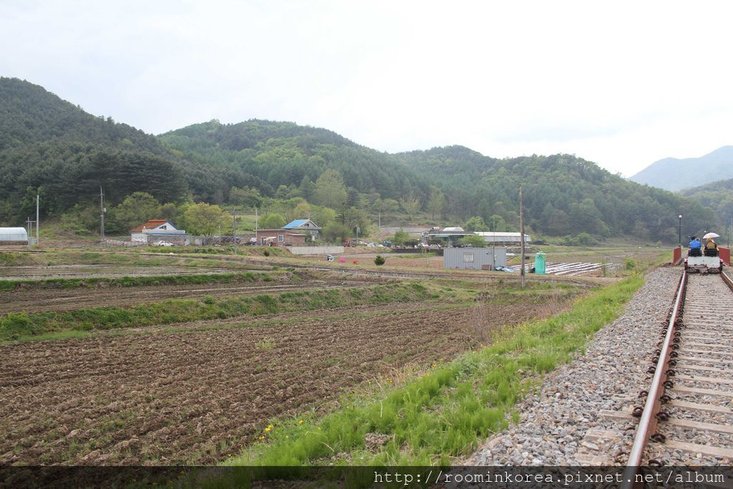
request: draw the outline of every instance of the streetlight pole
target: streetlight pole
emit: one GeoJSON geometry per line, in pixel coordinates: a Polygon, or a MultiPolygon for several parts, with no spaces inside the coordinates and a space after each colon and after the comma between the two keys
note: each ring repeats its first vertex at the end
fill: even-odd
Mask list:
{"type": "Polygon", "coordinates": [[[681,232],[682,218],[682,214],[679,214],[678,217],[679,222],[678,227],[678,239],[679,245],[681,248],[681,232]]]}

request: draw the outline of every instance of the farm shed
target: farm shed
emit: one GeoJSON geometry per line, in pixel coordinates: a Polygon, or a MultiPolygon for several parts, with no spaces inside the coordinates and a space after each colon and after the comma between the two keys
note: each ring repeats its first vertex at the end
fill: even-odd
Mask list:
{"type": "Polygon", "coordinates": [[[443,256],[444,260],[444,268],[449,269],[493,269],[497,266],[506,266],[506,248],[502,247],[475,248],[473,247],[453,247],[451,248],[445,248],[443,256]]]}
{"type": "Polygon", "coordinates": [[[26,229],[21,227],[0,227],[0,245],[21,245],[28,244],[28,235],[26,229]]]}

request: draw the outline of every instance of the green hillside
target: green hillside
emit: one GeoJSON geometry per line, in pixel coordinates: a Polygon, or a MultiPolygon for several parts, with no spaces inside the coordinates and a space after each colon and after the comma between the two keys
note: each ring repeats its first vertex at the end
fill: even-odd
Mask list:
{"type": "Polygon", "coordinates": [[[0,77],[0,224],[16,224],[32,213],[36,191],[41,193],[44,203],[44,214],[57,214],[81,202],[97,198],[101,184],[111,204],[118,203],[127,195],[135,191],[147,192],[164,202],[180,200],[185,197],[187,188],[180,165],[156,138],[130,126],[94,116],[46,91],[41,87],[16,79],[0,77]]]}
{"type": "Polygon", "coordinates": [[[733,179],[728,179],[681,191],[682,195],[697,202],[701,205],[714,211],[716,216],[716,222],[721,226],[717,228],[711,225],[705,229],[709,230],[717,231],[722,235],[729,235],[733,226],[733,179]]]}
{"type": "Polygon", "coordinates": [[[42,193],[42,216],[63,217],[93,231],[98,219],[97,200],[100,184],[112,209],[109,222],[115,232],[125,233],[127,227],[145,217],[138,210],[144,206],[149,214],[180,217],[187,201],[232,205],[244,210],[260,207],[272,226],[288,218],[310,215],[323,226],[338,225],[331,236],[346,235],[357,226],[364,230],[381,218],[382,224],[467,225],[473,229],[516,230],[518,225],[518,188],[524,186],[527,231],[539,236],[565,236],[590,235],[596,239],[625,236],[643,240],[676,242],[678,213],[683,213],[690,233],[717,226],[713,212],[694,201],[673,193],[626,181],[585,160],[567,155],[538,156],[497,159],[457,146],[390,155],[357,144],[329,130],[282,122],[252,120],[236,124],[224,124],[214,121],[189,126],[154,137],[132,127],[92,115],[33,84],[16,79],[0,78],[0,225],[19,225],[32,213],[36,191],[42,193]],[[125,198],[136,192],[146,192],[131,199],[125,198]]]}
{"type": "Polygon", "coordinates": [[[357,203],[357,193],[364,194],[373,200],[379,198],[401,199],[408,195],[427,196],[429,191],[426,179],[416,172],[400,166],[388,155],[356,144],[331,131],[323,129],[300,126],[293,123],[255,120],[234,124],[222,124],[216,121],[193,125],[161,135],[160,140],[180,155],[215,166],[225,167],[231,171],[248,175],[263,195],[298,196],[312,200],[313,186],[323,172],[329,169],[339,172],[352,194],[346,198],[351,206],[357,203]]]}
{"type": "Polygon", "coordinates": [[[532,156],[498,160],[486,157],[462,147],[449,147],[399,154],[398,158],[407,166],[430,176],[435,185],[449,189],[447,211],[454,214],[481,216],[486,224],[504,221],[516,227],[518,223],[518,188],[523,185],[526,222],[532,231],[552,236],[572,235],[582,233],[603,237],[628,236],[636,239],[676,241],[678,223],[677,216],[680,212],[687,216],[686,223],[693,229],[705,226],[714,219],[712,212],[698,204],[673,193],[633,183],[602,169],[593,163],[570,155],[532,156]]]}

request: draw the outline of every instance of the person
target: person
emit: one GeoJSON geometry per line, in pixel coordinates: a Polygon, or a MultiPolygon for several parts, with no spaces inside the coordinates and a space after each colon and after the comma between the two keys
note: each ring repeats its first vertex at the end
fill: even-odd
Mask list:
{"type": "Polygon", "coordinates": [[[691,236],[690,239],[688,256],[702,256],[701,249],[702,245],[699,239],[695,236],[691,236]]]}
{"type": "Polygon", "coordinates": [[[718,248],[717,244],[714,240],[713,238],[709,238],[705,246],[705,250],[704,252],[705,256],[718,256],[718,248]]]}

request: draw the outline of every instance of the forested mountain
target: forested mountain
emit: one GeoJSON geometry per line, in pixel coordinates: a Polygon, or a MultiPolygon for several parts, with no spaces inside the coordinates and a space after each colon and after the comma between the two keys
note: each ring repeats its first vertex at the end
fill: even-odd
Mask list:
{"type": "Polygon", "coordinates": [[[557,236],[583,232],[598,236],[629,236],[638,239],[675,241],[677,234],[677,214],[682,213],[687,216],[686,222],[692,229],[703,228],[715,220],[711,211],[698,204],[673,193],[629,182],[600,168],[595,164],[570,155],[532,156],[498,160],[486,157],[462,147],[449,147],[396,155],[405,165],[430,175],[435,185],[449,189],[447,211],[453,213],[481,216],[485,222],[501,222],[500,218],[516,227],[518,223],[518,188],[522,184],[527,225],[537,233],[557,236]]]}
{"type": "Polygon", "coordinates": [[[223,167],[250,175],[251,181],[263,194],[271,196],[277,193],[282,197],[294,195],[308,198],[312,196],[313,186],[320,176],[329,169],[339,172],[347,188],[352,189],[351,204],[355,203],[354,192],[364,194],[380,194],[374,198],[399,200],[407,195],[427,196],[429,191],[425,178],[411,170],[397,165],[389,155],[358,145],[335,133],[324,129],[300,126],[293,123],[258,120],[252,120],[236,124],[222,124],[216,121],[193,125],[161,135],[159,139],[178,154],[209,165],[223,167]]]}
{"type": "MultiPolygon", "coordinates": [[[[728,226],[733,226],[733,179],[728,179],[689,189],[679,192],[683,195],[699,203],[704,207],[712,209],[715,213],[717,218],[717,223],[724,225],[718,229],[719,234],[724,235],[722,231],[728,226]]],[[[706,229],[715,230],[712,226],[706,229]]]]}
{"type": "Polygon", "coordinates": [[[146,191],[164,202],[180,200],[186,196],[187,187],[180,166],[156,138],[130,126],[94,116],[46,91],[41,87],[18,79],[0,78],[0,224],[17,223],[32,214],[36,191],[41,193],[44,203],[43,214],[57,214],[82,201],[96,198],[102,185],[111,204],[120,202],[124,196],[136,191],[146,191]]]}
{"type": "Polygon", "coordinates": [[[528,230],[536,235],[573,236],[583,233],[600,237],[629,235],[637,239],[677,241],[677,215],[682,212],[691,232],[715,227],[714,213],[699,204],[669,192],[629,182],[577,157],[562,155],[494,159],[459,146],[390,155],[361,146],[333,132],[286,122],[252,120],[236,124],[222,124],[216,121],[193,125],[155,137],[123,124],[91,115],[37,86],[17,79],[0,78],[0,225],[19,224],[32,213],[36,191],[42,193],[42,214],[58,216],[94,229],[98,187],[104,186],[108,206],[118,206],[116,222],[120,232],[137,217],[129,213],[144,201],[152,213],[162,212],[156,205],[171,203],[164,211],[174,215],[180,202],[189,201],[236,205],[242,208],[267,206],[286,217],[312,215],[323,224],[337,224],[347,233],[357,225],[363,229],[381,217],[383,222],[463,225],[470,219],[497,231],[518,229],[518,188],[523,185],[528,230]]]}
{"type": "Polygon", "coordinates": [[[681,159],[673,158],[665,158],[654,163],[629,179],[633,181],[672,191],[676,191],[726,179],[733,178],[733,146],[724,146],[702,157],[681,159]]]}

